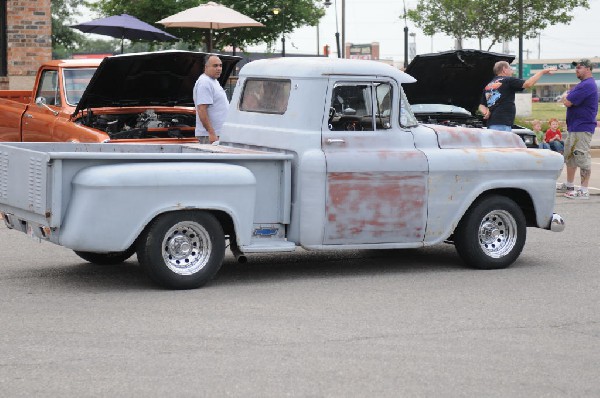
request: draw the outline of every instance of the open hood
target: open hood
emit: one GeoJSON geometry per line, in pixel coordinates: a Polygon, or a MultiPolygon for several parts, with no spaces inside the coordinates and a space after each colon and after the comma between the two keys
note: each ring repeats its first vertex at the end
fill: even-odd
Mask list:
{"type": "Polygon", "coordinates": [[[405,72],[417,79],[417,83],[404,84],[403,87],[410,104],[445,104],[458,106],[466,109],[474,114],[478,107],[484,86],[494,77],[493,68],[494,64],[499,61],[506,61],[510,63],[514,60],[514,56],[477,50],[457,50],[438,53],[417,55],[408,66],[405,72]]]}
{"type": "MultiPolygon", "coordinates": [[[[205,59],[208,54],[199,52],[177,51],[164,51],[160,52],[127,54],[108,57],[101,62],[79,101],[74,114],[84,109],[100,107],[143,106],[194,106],[193,99],[193,88],[197,79],[203,72],[205,59]]],[[[220,55],[223,65],[223,71],[218,81],[223,87],[241,57],[220,55]]]]}

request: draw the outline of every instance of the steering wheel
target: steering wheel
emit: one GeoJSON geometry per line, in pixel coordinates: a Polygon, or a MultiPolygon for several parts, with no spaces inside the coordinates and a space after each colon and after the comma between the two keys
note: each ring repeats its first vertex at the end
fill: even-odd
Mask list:
{"type": "Polygon", "coordinates": [[[331,121],[336,114],[337,113],[334,107],[330,107],[329,112],[329,121],[331,121]]]}
{"type": "Polygon", "coordinates": [[[353,120],[349,120],[351,121],[347,121],[344,125],[344,130],[347,131],[361,131],[363,130],[361,125],[359,121],[353,120]]]}

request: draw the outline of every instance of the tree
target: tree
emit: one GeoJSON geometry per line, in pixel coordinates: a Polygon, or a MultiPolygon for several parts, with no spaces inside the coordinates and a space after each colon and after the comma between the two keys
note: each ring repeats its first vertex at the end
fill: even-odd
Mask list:
{"type": "MultiPolygon", "coordinates": [[[[243,48],[247,46],[265,42],[270,44],[281,37],[282,33],[288,33],[302,26],[315,26],[326,11],[317,4],[322,4],[321,0],[219,0],[219,3],[263,23],[265,27],[225,29],[213,30],[213,45],[215,49],[222,48],[235,42],[236,46],[243,48]],[[273,12],[274,7],[283,9],[283,13],[276,16],[273,12]]],[[[207,42],[209,32],[205,29],[177,28],[168,29],[155,22],[181,11],[208,1],[188,0],[99,0],[92,7],[104,16],[116,15],[126,13],[134,16],[161,29],[166,30],[189,44],[190,49],[196,48],[207,42]]]]}
{"type": "Polygon", "coordinates": [[[73,0],[51,0],[52,38],[52,42],[53,52],[62,57],[67,53],[71,52],[81,44],[83,38],[81,34],[68,27],[69,24],[74,24],[73,15],[79,15],[78,6],[87,4],[87,1],[73,0]]]}
{"type": "Polygon", "coordinates": [[[529,38],[535,37],[548,26],[570,22],[572,18],[571,11],[576,7],[589,8],[589,0],[437,0],[422,0],[415,9],[407,11],[407,17],[416,24],[428,35],[436,33],[442,33],[460,40],[467,38],[475,38],[479,39],[481,50],[481,40],[486,38],[491,40],[490,48],[498,42],[520,37],[529,38]]]}

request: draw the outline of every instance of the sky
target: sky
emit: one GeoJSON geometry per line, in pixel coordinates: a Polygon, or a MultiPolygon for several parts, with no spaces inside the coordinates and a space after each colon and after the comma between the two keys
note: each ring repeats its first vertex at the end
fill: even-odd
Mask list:
{"type": "MultiPolygon", "coordinates": [[[[346,42],[361,44],[380,43],[380,59],[404,60],[404,20],[399,17],[403,14],[403,0],[345,0],[346,13],[345,18],[346,42]]],[[[577,8],[571,13],[574,17],[569,25],[556,25],[543,30],[540,39],[523,40],[524,59],[539,59],[588,58],[600,56],[600,43],[598,29],[600,21],[600,0],[590,0],[590,9],[577,8]]],[[[328,43],[332,52],[336,52],[335,37],[336,28],[335,9],[335,1],[337,1],[338,17],[338,28],[341,36],[342,27],[341,18],[342,0],[331,0],[333,4],[327,10],[319,25],[319,46],[317,46],[317,27],[302,28],[286,36],[286,53],[317,54],[317,47],[321,53],[324,45],[328,43]]],[[[416,54],[445,51],[454,49],[454,39],[441,34],[427,36],[411,22],[407,21],[409,33],[415,33],[414,37],[409,36],[409,42],[415,42],[416,54]]],[[[477,40],[464,40],[463,48],[479,49],[479,45],[477,40]]],[[[509,53],[516,54],[518,50],[518,43],[516,39],[508,43],[509,53]]],[[[418,1],[406,0],[406,9],[415,8],[418,1]]],[[[490,51],[503,52],[503,44],[496,44],[490,51]]],[[[274,51],[281,52],[281,42],[277,41],[274,51]]],[[[264,49],[265,45],[250,48],[251,51],[264,49]]],[[[490,41],[483,42],[483,49],[487,51],[490,41]]]]}

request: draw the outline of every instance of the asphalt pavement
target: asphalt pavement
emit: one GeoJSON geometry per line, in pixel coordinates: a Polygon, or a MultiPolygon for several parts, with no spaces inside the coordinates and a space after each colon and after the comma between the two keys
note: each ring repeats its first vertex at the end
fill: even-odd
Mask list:
{"type": "Polygon", "coordinates": [[[0,397],[53,397],[275,397],[458,397],[516,398],[545,397],[600,397],[598,378],[600,323],[600,275],[597,264],[600,251],[595,234],[600,195],[583,202],[557,197],[556,210],[568,224],[561,234],[529,227],[524,251],[510,269],[487,271],[467,269],[450,244],[416,250],[358,250],[350,252],[305,252],[251,255],[247,264],[238,264],[229,252],[216,279],[200,290],[170,291],[154,287],[142,272],[135,258],[115,266],[94,266],[83,261],[70,250],[44,242],[40,242],[0,225],[0,397]]]}

